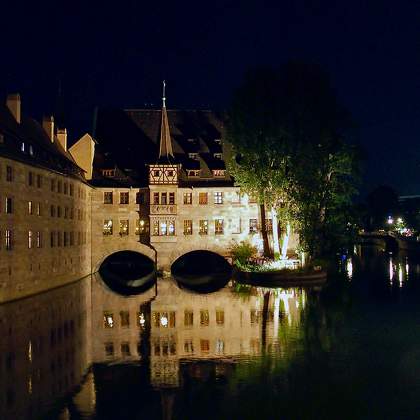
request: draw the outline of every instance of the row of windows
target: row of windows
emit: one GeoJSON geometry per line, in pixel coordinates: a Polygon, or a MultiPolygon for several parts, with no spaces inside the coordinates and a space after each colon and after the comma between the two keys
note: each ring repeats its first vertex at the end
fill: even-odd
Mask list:
{"type": "MultiPolygon", "coordinates": [[[[173,356],[177,354],[176,342],[172,340],[153,341],[153,356],[162,356],[164,357],[169,355],[173,356]]],[[[125,341],[120,344],[121,357],[130,357],[132,354],[129,341],[125,341]]],[[[105,342],[104,345],[105,357],[115,357],[115,346],[113,342],[105,342]]],[[[215,354],[223,354],[225,350],[225,342],[221,339],[215,339],[215,354]]],[[[184,342],[184,353],[194,353],[194,344],[192,339],[186,339],[184,342]]],[[[206,353],[210,351],[210,340],[206,339],[200,339],[200,348],[201,352],[206,353]]],[[[142,354],[140,341],[137,344],[137,354],[140,355],[142,354]]],[[[251,348],[255,347],[253,340],[251,340],[251,348]]],[[[259,349],[259,345],[255,348],[259,349]]]]}
{"type": "MultiPolygon", "coordinates": [[[[63,183],[61,180],[51,179],[51,191],[53,192],[62,193],[66,195],[74,196],[74,184],[64,181],[63,183]]],[[[35,186],[38,188],[42,188],[43,184],[43,179],[42,175],[29,171],[28,173],[27,182],[29,186],[35,186]]],[[[14,182],[14,171],[12,166],[8,165],[6,167],[6,182],[14,182]]],[[[78,189],[78,198],[86,198],[86,193],[80,186],[78,189]]]]}
{"type": "MultiPolygon", "coordinates": [[[[130,202],[129,196],[129,192],[120,192],[119,195],[119,203],[122,204],[129,204],[130,202]]],[[[114,201],[113,192],[104,192],[104,201],[103,199],[104,204],[113,204],[114,201]]],[[[136,204],[144,204],[145,202],[145,194],[142,192],[137,192],[136,195],[136,204]]]]}
{"type": "MultiPolygon", "coordinates": [[[[68,218],[70,219],[74,219],[74,209],[67,207],[61,208],[60,206],[50,205],[50,216],[59,218],[63,216],[66,220],[68,218]]],[[[40,202],[28,201],[27,203],[28,215],[33,215],[42,216],[42,207],[40,202]]],[[[3,202],[4,204],[4,212],[7,214],[12,214],[14,210],[14,202],[12,197],[5,197],[3,202]]],[[[86,211],[77,208],[77,219],[81,221],[86,220],[86,211]]],[[[0,212],[3,210],[0,201],[0,212]]]]}
{"type": "MultiPolygon", "coordinates": [[[[76,244],[75,238],[77,233],[72,231],[72,232],[50,231],[50,247],[73,246],[76,244]]],[[[27,234],[27,241],[29,249],[34,248],[43,248],[43,233],[40,231],[35,231],[29,230],[27,234]]],[[[12,250],[14,245],[13,236],[13,231],[7,228],[4,232],[4,237],[2,240],[1,236],[2,232],[0,230],[0,244],[3,244],[5,250],[12,250]]],[[[85,245],[87,242],[87,237],[86,232],[82,232],[78,231],[77,234],[77,245],[85,245]]]]}
{"type": "MultiPolygon", "coordinates": [[[[175,227],[175,219],[154,219],[152,225],[152,236],[173,236],[176,234],[175,227]]],[[[135,234],[137,235],[149,233],[149,221],[141,219],[135,219],[135,234]]],[[[119,221],[118,230],[120,235],[125,236],[129,235],[130,229],[130,224],[129,219],[120,219],[119,221]]],[[[114,223],[112,219],[105,219],[103,222],[103,235],[108,236],[114,234],[114,223]]],[[[225,223],[224,219],[214,219],[214,232],[216,235],[220,235],[224,234],[225,228],[225,223]]],[[[198,233],[201,235],[207,235],[209,232],[209,220],[203,219],[198,222],[198,233]]],[[[187,219],[183,221],[183,235],[191,235],[194,233],[193,224],[193,220],[187,219]]],[[[242,232],[241,223],[241,219],[230,220],[232,233],[238,234],[242,232]]],[[[249,219],[249,233],[257,233],[259,230],[258,219],[249,219]]],[[[267,219],[266,227],[269,232],[272,228],[271,219],[267,219]]]]}
{"type": "MultiPolygon", "coordinates": [[[[156,205],[171,205],[175,204],[175,192],[153,192],[152,204],[156,205]]],[[[209,193],[205,192],[200,192],[198,196],[198,204],[205,205],[209,203],[209,193]]],[[[114,204],[114,193],[110,191],[108,192],[104,192],[103,200],[104,204],[114,204]]],[[[119,192],[119,204],[130,204],[129,192],[119,192]]],[[[214,204],[223,204],[224,200],[223,192],[213,192],[213,200],[214,204]]],[[[187,192],[183,194],[183,204],[193,204],[193,199],[192,192],[187,192]]],[[[136,192],[136,204],[145,204],[145,193],[141,192],[136,192]]],[[[234,201],[235,203],[239,202],[239,193],[234,201]]]]}
{"type": "MultiPolygon", "coordinates": [[[[152,312],[152,325],[157,328],[176,328],[176,315],[175,311],[164,311],[162,312],[152,312]]],[[[109,311],[104,311],[103,316],[103,328],[114,328],[116,324],[114,313],[109,311]]],[[[120,328],[130,328],[130,315],[129,311],[120,311],[119,316],[120,328]]],[[[210,326],[210,313],[208,309],[200,310],[200,326],[210,326]]],[[[194,326],[194,314],[193,310],[184,310],[184,326],[194,326]]],[[[216,325],[224,325],[225,321],[225,314],[223,309],[215,309],[215,317],[216,325]]],[[[137,327],[143,327],[145,324],[145,315],[141,312],[137,312],[135,322],[137,327]]]]}

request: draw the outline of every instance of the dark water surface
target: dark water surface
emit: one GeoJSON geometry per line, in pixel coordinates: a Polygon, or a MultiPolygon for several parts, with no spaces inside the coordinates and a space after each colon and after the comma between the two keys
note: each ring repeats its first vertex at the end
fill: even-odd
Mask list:
{"type": "Polygon", "coordinates": [[[411,257],[387,255],[373,248],[364,248],[353,258],[341,261],[325,286],[316,288],[266,289],[239,285],[232,282],[214,293],[201,294],[182,288],[171,278],[160,279],[156,285],[136,296],[124,297],[109,290],[98,275],[41,295],[0,306],[0,419],[270,419],[420,419],[420,263],[411,257]]]}

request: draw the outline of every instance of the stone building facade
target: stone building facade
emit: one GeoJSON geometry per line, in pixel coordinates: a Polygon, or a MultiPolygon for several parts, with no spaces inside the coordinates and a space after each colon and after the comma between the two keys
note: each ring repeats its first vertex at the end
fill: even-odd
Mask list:
{"type": "Polygon", "coordinates": [[[19,298],[57,287],[85,276],[91,273],[90,202],[90,187],[85,180],[82,169],[78,167],[71,155],[67,150],[66,130],[58,130],[55,134],[53,117],[44,118],[42,126],[32,119],[22,115],[19,95],[10,95],[5,106],[0,106],[0,302],[19,298]]]}
{"type": "MultiPolygon", "coordinates": [[[[42,125],[22,114],[20,95],[9,95],[5,106],[0,106],[0,302],[16,299],[59,286],[98,271],[105,258],[118,251],[131,250],[147,256],[163,271],[169,271],[175,260],[190,251],[209,250],[227,258],[232,243],[247,240],[262,249],[259,206],[240,191],[228,173],[225,162],[229,157],[229,148],[224,139],[224,116],[215,112],[191,110],[183,111],[166,109],[165,98],[161,110],[127,110],[116,115],[100,111],[95,129],[95,140],[87,133],[69,148],[66,129],[55,128],[53,117],[44,118],[42,125]]],[[[291,248],[297,245],[294,237],[291,248]]]]}

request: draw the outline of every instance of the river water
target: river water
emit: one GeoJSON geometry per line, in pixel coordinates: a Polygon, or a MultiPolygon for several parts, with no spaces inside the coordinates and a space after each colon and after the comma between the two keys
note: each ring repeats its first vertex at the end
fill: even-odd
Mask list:
{"type": "Polygon", "coordinates": [[[136,296],[121,296],[109,290],[98,274],[47,293],[0,306],[0,419],[9,419],[326,419],[420,419],[420,264],[415,258],[403,255],[393,256],[374,248],[362,248],[353,257],[341,260],[325,285],[309,288],[274,289],[251,287],[230,282],[222,289],[202,295],[182,288],[171,278],[159,279],[156,285],[136,296]]]}

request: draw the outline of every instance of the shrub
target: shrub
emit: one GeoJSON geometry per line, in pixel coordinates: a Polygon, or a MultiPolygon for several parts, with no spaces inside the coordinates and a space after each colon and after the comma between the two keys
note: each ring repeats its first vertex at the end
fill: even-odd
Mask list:
{"type": "Polygon", "coordinates": [[[247,241],[243,241],[239,243],[235,243],[231,246],[230,251],[234,264],[238,266],[242,266],[248,264],[249,260],[256,257],[257,253],[257,248],[247,241]]]}

